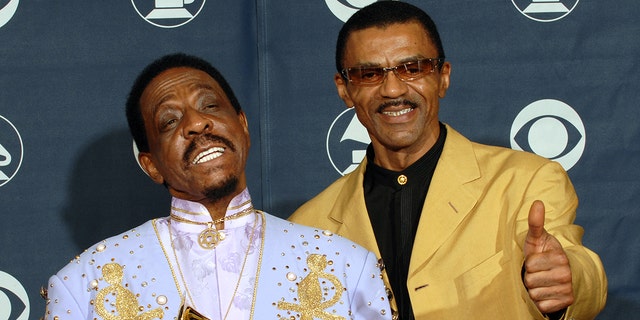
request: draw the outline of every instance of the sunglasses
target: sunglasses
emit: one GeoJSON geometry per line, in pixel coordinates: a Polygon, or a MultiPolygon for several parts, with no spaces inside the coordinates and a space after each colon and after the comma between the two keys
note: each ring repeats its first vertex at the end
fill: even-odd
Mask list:
{"type": "Polygon", "coordinates": [[[437,69],[441,68],[445,58],[427,58],[419,60],[410,61],[391,67],[371,67],[365,66],[344,68],[341,73],[344,78],[354,85],[359,85],[366,86],[377,85],[383,82],[388,72],[393,71],[396,77],[403,81],[412,81],[423,77],[437,69]]]}

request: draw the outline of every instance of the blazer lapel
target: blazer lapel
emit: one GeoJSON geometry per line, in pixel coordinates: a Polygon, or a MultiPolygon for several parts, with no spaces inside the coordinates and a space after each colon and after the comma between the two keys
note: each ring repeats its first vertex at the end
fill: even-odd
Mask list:
{"type": "Polygon", "coordinates": [[[469,214],[476,203],[479,196],[477,191],[468,183],[481,177],[471,142],[447,125],[447,136],[442,154],[433,176],[423,208],[414,243],[409,270],[410,278],[422,269],[433,255],[450,236],[465,217],[469,214]]]}
{"type": "Polygon", "coordinates": [[[367,163],[366,157],[357,168],[354,173],[343,178],[347,179],[331,211],[331,218],[341,224],[336,233],[357,243],[376,254],[376,257],[381,257],[366,207],[363,189],[363,178],[367,163]]]}

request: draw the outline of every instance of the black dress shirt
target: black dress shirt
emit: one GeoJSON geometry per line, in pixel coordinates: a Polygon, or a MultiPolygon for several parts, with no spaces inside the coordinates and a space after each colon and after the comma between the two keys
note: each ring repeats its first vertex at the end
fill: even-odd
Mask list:
{"type": "Polygon", "coordinates": [[[371,144],[367,150],[367,166],[364,176],[363,186],[366,205],[380,251],[394,295],[400,319],[405,320],[414,319],[412,308],[407,288],[407,280],[411,253],[422,209],[435,168],[442,152],[446,135],[446,127],[440,122],[440,134],[436,143],[429,151],[418,160],[403,171],[398,172],[385,169],[374,164],[375,155],[371,144]]]}

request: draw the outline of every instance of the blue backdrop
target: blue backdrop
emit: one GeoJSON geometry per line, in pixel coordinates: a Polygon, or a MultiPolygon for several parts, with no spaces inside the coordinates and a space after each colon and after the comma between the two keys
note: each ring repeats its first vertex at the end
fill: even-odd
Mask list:
{"type": "MultiPolygon", "coordinates": [[[[216,65],[228,79],[249,117],[252,145],[248,170],[249,184],[256,206],[283,218],[361,160],[368,138],[337,96],[333,82],[335,36],[343,23],[355,10],[375,0],[235,0],[28,1],[0,0],[0,319],[37,319],[43,314],[44,304],[38,293],[49,277],[87,246],[155,217],[168,215],[168,193],[145,176],[136,163],[124,113],[125,97],[138,71],[160,55],[180,51],[201,56],[216,65]]],[[[451,87],[441,105],[441,119],[475,141],[526,150],[557,160],[567,169],[581,200],[576,222],[586,228],[584,243],[601,255],[609,280],[608,305],[598,319],[626,319],[640,312],[640,211],[634,201],[640,200],[640,59],[640,2],[633,0],[605,1],[583,0],[447,0],[408,1],[429,11],[439,27],[448,59],[452,64],[451,87]]]]}

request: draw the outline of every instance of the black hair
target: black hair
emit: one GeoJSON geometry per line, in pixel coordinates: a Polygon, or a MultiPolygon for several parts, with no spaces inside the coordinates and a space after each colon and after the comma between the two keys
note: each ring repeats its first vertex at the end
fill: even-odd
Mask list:
{"type": "Polygon", "coordinates": [[[211,76],[220,86],[238,114],[242,111],[241,107],[233,91],[227,81],[218,70],[206,61],[198,57],[181,53],[174,53],[162,57],[154,61],[143,69],[136,79],[127,98],[126,105],[126,115],[130,131],[137,146],[139,151],[144,152],[149,152],[149,147],[140,105],[140,101],[142,94],[152,80],[161,73],[169,69],[183,67],[193,68],[204,72],[211,76]]]}
{"type": "Polygon", "coordinates": [[[344,69],[343,62],[346,43],[349,37],[353,32],[373,27],[383,28],[393,24],[416,22],[420,23],[438,51],[438,58],[445,58],[444,50],[441,41],[436,25],[429,15],[421,9],[413,5],[404,2],[396,1],[378,1],[365,7],[354,13],[342,27],[339,33],[336,46],[335,61],[338,74],[344,69]]]}

